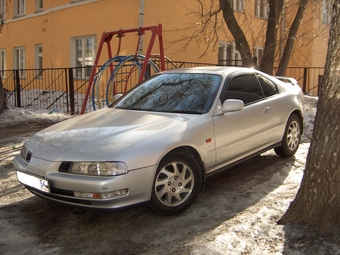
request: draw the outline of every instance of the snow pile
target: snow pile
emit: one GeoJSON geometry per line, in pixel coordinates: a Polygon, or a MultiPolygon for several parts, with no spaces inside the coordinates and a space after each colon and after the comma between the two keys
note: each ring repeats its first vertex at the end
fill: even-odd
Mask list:
{"type": "Polygon", "coordinates": [[[305,97],[305,103],[304,107],[305,109],[304,128],[304,132],[302,138],[302,142],[310,142],[311,138],[312,139],[314,123],[316,113],[318,97],[306,96],[305,97]]]}
{"type": "Polygon", "coordinates": [[[14,107],[10,107],[6,110],[0,115],[0,127],[4,127],[12,125],[17,125],[25,123],[56,123],[61,121],[67,119],[71,118],[72,116],[66,113],[61,113],[49,110],[39,109],[38,110],[19,108],[14,107]]]}
{"type": "MultiPolygon", "coordinates": [[[[69,112],[70,108],[68,96],[65,92],[54,90],[30,89],[25,89],[20,92],[21,102],[21,108],[38,109],[52,109],[49,111],[60,112],[69,112]]],[[[75,112],[79,112],[81,108],[85,98],[85,94],[74,93],[74,100],[75,112]]],[[[17,101],[16,94],[12,92],[8,94],[6,101],[8,106],[15,106],[17,101]]],[[[87,103],[87,107],[86,112],[93,111],[91,98],[89,98],[87,103]]],[[[100,105],[106,105],[106,101],[105,103],[103,98],[100,105]]]]}

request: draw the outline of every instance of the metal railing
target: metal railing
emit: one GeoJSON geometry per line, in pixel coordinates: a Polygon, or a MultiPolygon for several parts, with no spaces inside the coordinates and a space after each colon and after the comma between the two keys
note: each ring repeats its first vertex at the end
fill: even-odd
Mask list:
{"type": "Polygon", "coordinates": [[[324,67],[311,67],[307,68],[303,67],[288,67],[286,71],[286,75],[284,76],[295,78],[305,94],[309,94],[313,96],[318,96],[319,94],[319,88],[324,72],[324,67]]]}
{"type": "Polygon", "coordinates": [[[6,101],[8,105],[25,108],[42,109],[48,109],[52,111],[64,111],[73,114],[76,112],[76,105],[82,100],[77,93],[77,91],[87,84],[86,78],[85,80],[80,79],[75,82],[74,78],[75,68],[55,68],[51,69],[39,69],[11,70],[6,70],[2,72],[3,86],[6,91],[6,101]]]}
{"type": "MultiPolygon", "coordinates": [[[[84,100],[86,88],[88,85],[88,77],[80,77],[88,72],[79,71],[79,67],[75,68],[62,68],[40,69],[10,70],[1,71],[2,76],[3,86],[6,92],[6,101],[8,106],[13,106],[25,108],[42,109],[46,109],[57,112],[67,112],[71,114],[79,114],[84,100]]],[[[287,69],[286,76],[295,78],[305,93],[318,96],[319,86],[324,70],[323,68],[311,68],[289,67],[287,69]]],[[[131,72],[131,66],[128,65],[123,67],[116,76],[115,84],[117,92],[125,92],[137,84],[138,76],[138,72],[133,73],[129,79],[129,85],[121,83],[118,80],[124,80],[123,76],[127,73],[131,72]]],[[[96,92],[101,95],[96,99],[88,99],[86,112],[93,111],[92,103],[96,100],[100,100],[105,101],[105,97],[107,92],[106,85],[111,80],[111,73],[109,70],[101,76],[101,82],[105,85],[100,85],[96,92]]],[[[170,61],[166,61],[166,69],[202,66],[214,66],[214,64],[188,62],[170,61]]],[[[152,76],[153,72],[151,69],[147,72],[152,76]]],[[[92,67],[83,67],[88,69],[92,67]]]]}

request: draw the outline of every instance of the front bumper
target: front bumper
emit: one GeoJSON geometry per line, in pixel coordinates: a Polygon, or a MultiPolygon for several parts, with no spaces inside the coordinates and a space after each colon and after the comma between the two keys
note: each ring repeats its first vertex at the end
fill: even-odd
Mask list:
{"type": "Polygon", "coordinates": [[[151,166],[131,171],[123,175],[107,177],[97,176],[84,176],[58,172],[58,168],[61,162],[52,162],[32,157],[29,164],[18,155],[14,159],[13,163],[17,171],[32,176],[36,177],[40,180],[47,180],[49,188],[48,191],[42,191],[33,185],[24,184],[28,190],[37,196],[58,202],[71,205],[91,208],[104,209],[109,209],[120,208],[148,201],[150,200],[154,177],[157,166],[151,166]],[[74,196],[74,192],[91,193],[106,193],[124,189],[128,189],[127,194],[111,198],[87,198],[74,196]]]}

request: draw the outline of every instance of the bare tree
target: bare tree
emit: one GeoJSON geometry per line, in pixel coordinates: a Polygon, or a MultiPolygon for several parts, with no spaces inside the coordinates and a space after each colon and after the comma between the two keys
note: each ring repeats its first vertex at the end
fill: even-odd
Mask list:
{"type": "Polygon", "coordinates": [[[303,17],[303,14],[306,8],[308,1],[309,0],[301,0],[295,17],[293,22],[290,28],[286,44],[282,56],[277,73],[276,74],[280,76],[284,76],[287,68],[288,64],[293,48],[294,43],[296,38],[297,30],[298,32],[299,25],[303,17]]]}
{"type": "MultiPolygon", "coordinates": [[[[283,0],[268,0],[269,7],[269,11],[268,20],[266,28],[266,37],[264,49],[264,55],[260,64],[259,69],[267,73],[272,74],[274,66],[275,55],[278,42],[277,36],[278,32],[278,25],[282,10],[283,6],[283,0]]],[[[242,58],[244,66],[251,66],[253,63],[253,61],[249,62],[249,59],[252,59],[251,54],[245,54],[244,55],[244,50],[241,50],[240,44],[243,47],[247,46],[249,48],[245,52],[250,52],[249,44],[245,44],[238,36],[239,31],[242,30],[239,25],[234,15],[229,15],[234,11],[229,3],[229,0],[219,0],[225,21],[234,38],[236,43],[236,47],[240,53],[242,58]]],[[[289,59],[293,48],[294,38],[295,38],[308,0],[301,0],[296,13],[295,19],[290,28],[289,34],[287,39],[284,53],[279,65],[280,69],[280,75],[284,75],[286,70],[289,59]]]]}
{"type": "MultiPolygon", "coordinates": [[[[1,74],[0,77],[0,114],[2,113],[4,109],[7,109],[7,107],[5,99],[5,93],[3,87],[1,74]]],[[[1,34],[4,23],[4,19],[3,18],[5,10],[4,11],[1,7],[0,9],[1,10],[0,15],[0,32],[1,34]]]]}
{"type": "MultiPolygon", "coordinates": [[[[2,33],[2,29],[4,25],[5,21],[4,20],[4,14],[6,11],[6,9],[4,9],[4,6],[0,6],[0,33],[2,33]]],[[[6,7],[7,5],[7,1],[5,1],[6,7]]]]}
{"type": "Polygon", "coordinates": [[[253,64],[252,54],[250,48],[249,44],[243,31],[239,25],[234,14],[234,11],[229,1],[227,0],[219,0],[221,9],[223,13],[223,17],[226,23],[229,30],[233,36],[235,40],[237,50],[239,51],[242,58],[243,64],[246,66],[252,66],[253,64]]]}
{"type": "Polygon", "coordinates": [[[324,76],[321,84],[321,88],[313,134],[313,138],[308,155],[303,179],[299,190],[295,199],[291,204],[288,210],[279,222],[283,224],[291,222],[301,222],[310,225],[319,225],[320,233],[328,235],[340,235],[340,134],[340,49],[340,43],[339,39],[340,29],[340,0],[334,0],[332,20],[324,76]]]}
{"type": "Polygon", "coordinates": [[[264,50],[264,54],[259,69],[263,71],[264,72],[271,74],[273,70],[275,58],[275,55],[277,47],[277,37],[278,29],[277,29],[283,6],[283,0],[276,1],[270,0],[269,3],[269,11],[267,27],[266,34],[266,38],[264,50]]]}
{"type": "Polygon", "coordinates": [[[3,88],[2,79],[1,74],[0,77],[0,115],[6,108],[7,110],[6,99],[5,101],[6,97],[5,92],[3,88]]]}
{"type": "MultiPolygon", "coordinates": [[[[193,25],[189,28],[185,28],[186,35],[182,38],[171,43],[185,42],[182,51],[192,42],[196,42],[198,45],[205,44],[205,49],[201,57],[207,53],[209,48],[216,47],[221,39],[229,39],[234,41],[237,49],[241,56],[243,66],[253,66],[254,62],[252,49],[249,47],[259,42],[259,35],[253,34],[249,37],[253,30],[250,26],[252,18],[255,15],[247,12],[235,14],[230,0],[197,0],[198,6],[195,10],[190,9],[188,14],[193,20],[193,25]]],[[[321,1],[307,0],[299,0],[284,7],[284,0],[268,0],[269,11],[267,20],[263,20],[262,25],[265,31],[264,54],[259,65],[259,69],[272,75],[276,59],[280,59],[278,72],[277,75],[284,75],[290,58],[292,54],[294,43],[299,36],[298,31],[303,18],[308,2],[312,6],[319,6],[321,1]],[[278,37],[280,26],[280,22],[284,22],[287,26],[283,38],[281,33],[279,39],[278,37]],[[285,45],[282,57],[277,55],[279,53],[278,46],[283,44],[285,45]],[[292,22],[285,20],[284,14],[290,17],[294,17],[292,22]]],[[[308,31],[309,34],[313,34],[313,39],[317,37],[317,33],[321,34],[324,31],[308,31]]],[[[310,21],[304,20],[305,24],[310,21]]]]}

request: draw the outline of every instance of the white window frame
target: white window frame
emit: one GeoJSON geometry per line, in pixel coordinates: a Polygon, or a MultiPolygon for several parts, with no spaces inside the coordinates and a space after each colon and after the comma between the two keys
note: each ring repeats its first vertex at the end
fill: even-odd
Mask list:
{"type": "Polygon", "coordinates": [[[224,41],[220,41],[219,44],[218,64],[224,66],[242,66],[242,61],[240,53],[236,50],[236,46],[235,43],[226,42],[224,41]]]}
{"type": "Polygon", "coordinates": [[[43,61],[43,49],[42,44],[36,44],[35,47],[35,68],[37,69],[36,71],[36,75],[40,78],[42,77],[43,61]]]}
{"type": "Polygon", "coordinates": [[[42,11],[43,9],[43,0],[36,0],[36,11],[42,11]]]}
{"type": "Polygon", "coordinates": [[[255,17],[263,19],[268,19],[269,13],[269,5],[267,0],[255,0],[255,17]]]}
{"type": "Polygon", "coordinates": [[[76,69],[74,75],[75,78],[81,79],[85,79],[89,78],[90,75],[93,67],[96,55],[96,35],[88,35],[90,36],[76,37],[72,38],[71,41],[71,65],[72,65],[77,68],[76,69]],[[88,50],[88,52],[86,52],[86,47],[83,47],[86,45],[86,41],[90,39],[91,41],[92,39],[92,44],[88,50]],[[77,49],[77,44],[81,44],[81,50],[77,49]]]}
{"type": "Polygon", "coordinates": [[[243,13],[244,11],[244,0],[229,0],[229,2],[232,7],[234,11],[241,12],[243,13]]]}
{"type": "Polygon", "coordinates": [[[233,61],[235,62],[235,66],[242,66],[242,60],[241,55],[237,49],[236,51],[236,47],[234,43],[233,61]]]}
{"type": "Polygon", "coordinates": [[[0,73],[2,78],[4,78],[6,73],[7,72],[3,72],[6,70],[6,53],[5,49],[0,49],[0,73]]]}
{"type": "Polygon", "coordinates": [[[24,47],[15,47],[13,57],[14,55],[14,62],[13,60],[14,65],[14,69],[19,71],[20,78],[25,78],[26,76],[25,70],[26,66],[26,48],[24,47]]]}
{"type": "Polygon", "coordinates": [[[328,25],[330,25],[332,19],[331,15],[332,11],[332,0],[323,0],[322,5],[322,23],[328,25]]]}
{"type": "Polygon", "coordinates": [[[255,46],[253,50],[253,57],[256,57],[257,58],[257,62],[256,64],[258,67],[261,62],[263,57],[264,51],[263,47],[261,47],[255,46]]]}
{"type": "Polygon", "coordinates": [[[14,3],[14,15],[17,16],[22,16],[26,14],[26,0],[15,0],[14,3]]]}
{"type": "Polygon", "coordinates": [[[6,2],[8,0],[0,0],[0,15],[2,16],[3,22],[6,18],[6,14],[7,10],[6,7],[7,9],[6,2]]]}

